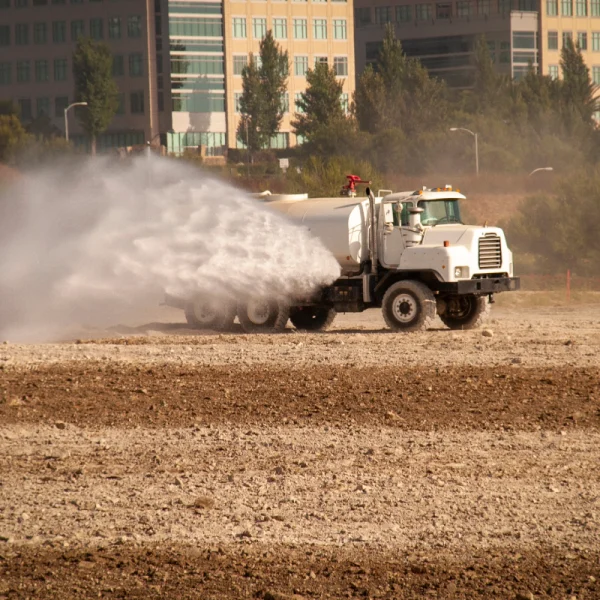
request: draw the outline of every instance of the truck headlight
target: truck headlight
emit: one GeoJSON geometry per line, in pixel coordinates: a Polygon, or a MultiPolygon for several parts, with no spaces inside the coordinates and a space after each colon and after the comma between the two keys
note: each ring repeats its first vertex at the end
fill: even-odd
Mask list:
{"type": "Polygon", "coordinates": [[[455,278],[461,278],[462,276],[462,267],[456,267],[454,271],[454,274],[455,278]]]}
{"type": "Polygon", "coordinates": [[[454,274],[455,278],[468,278],[469,276],[469,268],[465,266],[461,267],[455,267],[454,274]]]}

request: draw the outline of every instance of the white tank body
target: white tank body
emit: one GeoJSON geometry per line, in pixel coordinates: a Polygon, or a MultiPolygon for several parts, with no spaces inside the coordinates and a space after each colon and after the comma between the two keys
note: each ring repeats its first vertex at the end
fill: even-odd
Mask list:
{"type": "Polygon", "coordinates": [[[284,214],[292,220],[304,226],[314,235],[319,238],[332,253],[341,266],[343,274],[349,274],[358,272],[362,262],[368,258],[368,201],[357,198],[346,197],[326,198],[316,198],[297,200],[273,197],[266,205],[284,214]]]}

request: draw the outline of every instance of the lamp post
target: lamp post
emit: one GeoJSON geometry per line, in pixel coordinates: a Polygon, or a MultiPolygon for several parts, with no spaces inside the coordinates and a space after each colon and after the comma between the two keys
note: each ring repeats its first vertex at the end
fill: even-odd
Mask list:
{"type": "Polygon", "coordinates": [[[461,128],[454,127],[449,129],[451,132],[462,131],[466,132],[470,134],[474,137],[475,143],[475,159],[476,175],[479,176],[479,168],[478,145],[478,134],[470,130],[465,128],[461,128]]]}
{"type": "Polygon", "coordinates": [[[544,167],[542,168],[537,168],[532,171],[528,176],[532,176],[535,173],[541,171],[553,171],[553,167],[544,167]]]}
{"type": "Polygon", "coordinates": [[[68,111],[72,108],[76,106],[86,106],[89,104],[86,102],[76,102],[71,104],[65,109],[64,109],[65,131],[65,138],[67,142],[69,141],[68,118],[68,111]]]}

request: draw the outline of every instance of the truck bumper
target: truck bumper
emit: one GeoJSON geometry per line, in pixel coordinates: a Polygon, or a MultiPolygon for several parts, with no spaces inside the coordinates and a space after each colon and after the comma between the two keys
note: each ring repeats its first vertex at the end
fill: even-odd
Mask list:
{"type": "Polygon", "coordinates": [[[463,280],[456,282],[439,282],[436,287],[439,292],[449,293],[459,295],[485,295],[509,291],[516,291],[520,289],[520,278],[516,277],[499,277],[497,278],[490,278],[463,280]]]}

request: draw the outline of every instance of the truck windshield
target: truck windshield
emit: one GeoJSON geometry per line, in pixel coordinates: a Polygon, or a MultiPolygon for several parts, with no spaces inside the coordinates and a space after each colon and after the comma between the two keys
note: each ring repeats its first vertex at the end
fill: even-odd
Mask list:
{"type": "Polygon", "coordinates": [[[418,206],[425,211],[421,214],[421,224],[433,226],[446,223],[461,223],[459,204],[458,200],[424,200],[418,202],[418,206]]]}

